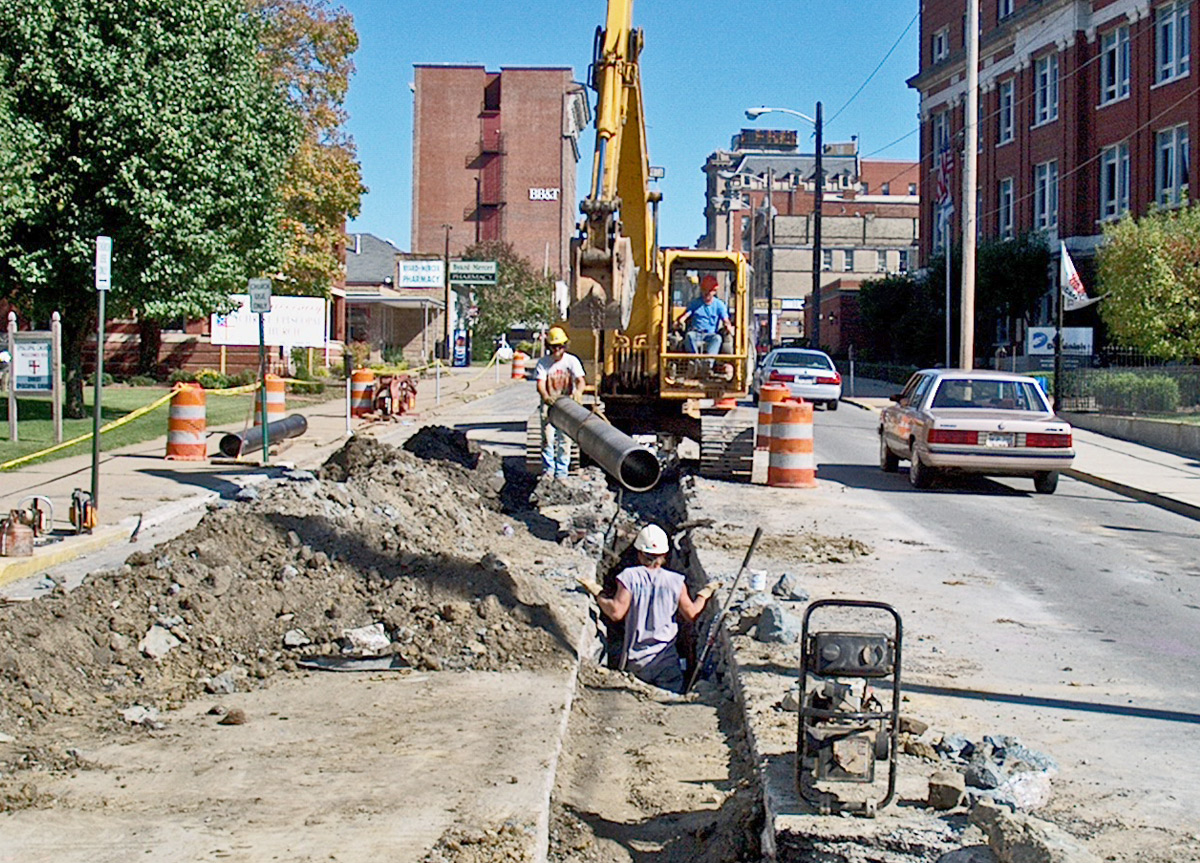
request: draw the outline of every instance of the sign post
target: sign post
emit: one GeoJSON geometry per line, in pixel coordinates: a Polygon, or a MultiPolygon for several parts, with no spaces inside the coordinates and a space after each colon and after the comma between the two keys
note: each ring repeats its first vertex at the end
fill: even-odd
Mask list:
{"type": "Polygon", "coordinates": [[[111,261],[112,239],[106,236],[97,236],[95,248],[95,287],[98,297],[97,352],[94,393],[93,420],[91,498],[92,510],[98,514],[100,433],[102,410],[103,365],[105,342],[105,304],[107,292],[111,289],[111,261]]]}
{"type": "Polygon", "coordinates": [[[265,353],[265,333],[264,314],[271,312],[271,280],[267,278],[256,278],[248,280],[248,292],[250,296],[250,312],[258,314],[259,336],[261,428],[263,437],[262,460],[264,466],[269,465],[269,448],[268,415],[266,380],[267,368],[265,353]]]}

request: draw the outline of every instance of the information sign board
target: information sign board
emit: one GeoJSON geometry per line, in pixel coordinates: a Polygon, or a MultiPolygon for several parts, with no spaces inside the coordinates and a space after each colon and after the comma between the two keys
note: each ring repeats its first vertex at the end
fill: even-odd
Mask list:
{"type": "Polygon", "coordinates": [[[450,263],[450,282],[458,284],[480,284],[493,285],[497,283],[498,273],[498,264],[494,261],[456,261],[450,263]]]}
{"type": "Polygon", "coordinates": [[[268,313],[272,311],[272,284],[269,278],[256,278],[247,280],[250,300],[250,313],[268,313]]]}
{"type": "Polygon", "coordinates": [[[14,342],[13,347],[12,372],[13,388],[16,392],[27,393],[44,393],[51,392],[53,388],[53,365],[52,336],[48,333],[42,338],[23,338],[14,342]]]}
{"type": "MultiPolygon", "coordinates": [[[[306,347],[323,347],[326,342],[327,301],[322,298],[281,296],[272,299],[272,312],[264,318],[265,339],[267,344],[275,346],[306,347]]],[[[250,309],[250,297],[246,295],[232,295],[231,299],[239,303],[239,309],[225,315],[212,315],[210,320],[211,344],[216,345],[230,345],[251,346],[258,345],[258,316],[250,309]]]]}

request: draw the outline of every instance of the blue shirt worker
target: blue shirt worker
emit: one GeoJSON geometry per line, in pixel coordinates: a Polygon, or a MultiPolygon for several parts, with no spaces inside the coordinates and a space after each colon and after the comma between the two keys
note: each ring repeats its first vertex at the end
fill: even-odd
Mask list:
{"type": "Polygon", "coordinates": [[[733,330],[727,306],[721,299],[717,298],[718,284],[717,278],[711,274],[705,276],[701,283],[702,296],[693,301],[679,319],[678,323],[687,327],[685,335],[685,346],[689,352],[699,354],[720,354],[722,340],[722,331],[732,334],[733,330]]]}
{"type": "Polygon", "coordinates": [[[601,595],[601,587],[593,581],[581,578],[580,583],[594,596],[597,604],[607,617],[616,622],[625,621],[625,633],[620,667],[647,683],[677,693],[683,691],[684,679],[681,662],[675,643],[678,632],[677,613],[687,621],[694,621],[703,611],[709,598],[720,584],[712,582],[699,591],[695,600],[690,597],[683,575],[662,567],[671,548],[666,532],[659,526],[650,523],[641,529],[634,542],[640,565],[625,568],[617,577],[617,590],[612,598],[601,595]]]}
{"type": "Polygon", "coordinates": [[[567,352],[568,337],[562,327],[550,327],[546,340],[549,353],[538,360],[534,372],[537,391],[540,397],[539,415],[541,432],[543,475],[564,478],[568,475],[570,459],[570,440],[565,432],[553,426],[549,419],[549,408],[561,396],[577,398],[582,394],[586,378],[581,362],[576,356],[567,352]]]}

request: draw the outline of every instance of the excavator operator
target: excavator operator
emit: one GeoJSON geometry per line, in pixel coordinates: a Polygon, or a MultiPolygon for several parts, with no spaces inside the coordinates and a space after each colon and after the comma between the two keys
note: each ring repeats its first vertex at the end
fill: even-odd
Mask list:
{"type": "Polygon", "coordinates": [[[726,303],[717,297],[718,281],[716,277],[710,274],[705,276],[701,283],[702,296],[694,300],[678,320],[677,326],[686,326],[685,345],[689,352],[699,354],[720,354],[722,345],[722,331],[732,335],[733,329],[726,303]]]}

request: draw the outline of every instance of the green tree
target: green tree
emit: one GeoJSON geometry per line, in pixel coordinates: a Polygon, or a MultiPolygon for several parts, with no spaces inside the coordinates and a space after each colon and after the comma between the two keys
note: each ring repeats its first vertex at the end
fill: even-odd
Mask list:
{"type": "Polygon", "coordinates": [[[1098,252],[1097,282],[1100,293],[1109,295],[1100,305],[1100,316],[1111,338],[1118,343],[1165,359],[1188,360],[1200,358],[1200,209],[1189,206],[1177,210],[1156,212],[1137,220],[1129,217],[1104,226],[1104,241],[1098,252]]]}
{"type": "Polygon", "coordinates": [[[63,310],[68,416],[83,417],[81,362],[84,338],[95,326],[93,281],[94,237],[102,233],[113,237],[113,288],[107,302],[114,317],[137,313],[153,319],[197,318],[228,307],[228,294],[244,287],[246,277],[278,271],[282,263],[280,187],[299,131],[286,97],[261,70],[259,23],[239,0],[7,0],[0,8],[0,103],[6,103],[19,132],[17,163],[28,167],[20,181],[26,197],[0,200],[0,284],[19,310],[34,321],[45,321],[53,310],[63,310]]]}
{"type": "Polygon", "coordinates": [[[544,327],[549,323],[553,314],[553,280],[538,274],[529,261],[516,253],[511,244],[497,241],[484,241],[468,247],[462,254],[463,260],[494,261],[498,263],[497,285],[476,288],[474,292],[477,314],[473,329],[477,358],[490,356],[495,338],[515,326],[544,327]]]}
{"type": "Polygon", "coordinates": [[[859,292],[860,320],[867,344],[860,346],[860,357],[877,361],[926,366],[933,363],[940,353],[943,306],[936,284],[942,284],[933,278],[917,278],[909,274],[898,274],[864,282],[859,292]]]}
{"type": "Polygon", "coordinates": [[[979,245],[977,254],[976,301],[976,338],[978,343],[990,338],[996,332],[996,323],[1004,319],[1029,321],[1034,308],[1047,291],[1050,255],[1045,236],[1034,231],[1008,240],[992,240],[979,245]]]}
{"type": "Polygon", "coordinates": [[[326,0],[252,0],[252,5],[263,22],[262,44],[267,72],[286,93],[301,123],[302,137],[287,166],[282,192],[284,210],[281,228],[286,246],[280,287],[285,294],[326,295],[342,273],[338,251],[344,239],[346,218],[358,215],[364,188],[353,139],[343,129],[347,116],[344,103],[354,69],[352,56],[359,43],[352,16],[341,8],[331,10],[326,0]]]}

